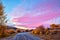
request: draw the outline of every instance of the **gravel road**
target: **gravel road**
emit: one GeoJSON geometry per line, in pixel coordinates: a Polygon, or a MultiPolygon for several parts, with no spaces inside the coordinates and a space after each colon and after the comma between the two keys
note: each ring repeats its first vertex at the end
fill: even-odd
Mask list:
{"type": "Polygon", "coordinates": [[[8,37],[6,38],[0,39],[1,40],[41,40],[41,39],[37,37],[32,35],[33,34],[27,33],[18,33],[17,35],[8,37]]]}

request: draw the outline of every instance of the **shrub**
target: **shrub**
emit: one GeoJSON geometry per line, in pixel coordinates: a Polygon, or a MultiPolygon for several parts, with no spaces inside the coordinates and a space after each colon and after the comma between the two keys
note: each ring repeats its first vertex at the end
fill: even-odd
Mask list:
{"type": "Polygon", "coordinates": [[[26,29],[28,30],[25,30],[25,32],[29,32],[31,30],[26,29]]]}
{"type": "Polygon", "coordinates": [[[3,37],[8,36],[7,34],[6,36],[6,31],[4,30],[7,30],[7,26],[1,25],[0,26],[0,38],[3,37]]]}
{"type": "Polygon", "coordinates": [[[19,33],[22,31],[20,29],[16,29],[16,32],[19,33]]]}
{"type": "Polygon", "coordinates": [[[53,35],[57,34],[58,31],[54,30],[50,31],[51,33],[51,35],[53,35]]]}
{"type": "Polygon", "coordinates": [[[40,34],[40,31],[38,29],[34,29],[32,32],[32,34],[40,34]]]}
{"type": "Polygon", "coordinates": [[[52,24],[51,23],[50,28],[54,29],[56,25],[57,24],[52,24]]]}
{"type": "Polygon", "coordinates": [[[10,34],[14,34],[15,32],[15,30],[13,29],[11,29],[7,32],[10,34]]]}
{"type": "Polygon", "coordinates": [[[50,28],[46,28],[45,30],[45,34],[47,35],[51,32],[50,31],[49,32],[50,28]]]}
{"type": "Polygon", "coordinates": [[[42,25],[38,27],[31,32],[34,34],[39,34],[37,35],[41,34],[45,34],[45,29],[43,25],[42,25]]]}

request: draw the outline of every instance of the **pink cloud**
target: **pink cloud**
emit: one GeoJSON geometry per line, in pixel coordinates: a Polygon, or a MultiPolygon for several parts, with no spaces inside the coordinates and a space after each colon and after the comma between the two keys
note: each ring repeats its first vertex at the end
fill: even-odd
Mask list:
{"type": "Polygon", "coordinates": [[[23,17],[18,18],[14,18],[13,21],[23,23],[28,23],[25,25],[29,26],[27,25],[32,26],[37,26],[41,24],[46,21],[50,20],[57,17],[60,17],[60,13],[50,13],[48,14],[48,13],[40,16],[39,14],[39,16],[31,17],[30,18],[27,14],[28,17],[23,16],[23,17]]]}
{"type": "MultiPolygon", "coordinates": [[[[37,26],[43,24],[45,23],[43,22],[49,21],[53,19],[59,17],[60,17],[60,10],[59,12],[60,9],[57,7],[56,0],[54,1],[56,2],[52,1],[54,2],[50,1],[52,2],[43,2],[42,4],[38,3],[35,5],[33,5],[31,9],[27,10],[26,11],[27,7],[26,9],[25,7],[21,5],[15,8],[14,9],[12,12],[13,15],[11,16],[14,16],[12,20],[12,21],[20,23],[22,23],[22,25],[25,25],[30,27],[33,26],[31,27],[37,26]],[[55,4],[56,4],[56,5],[55,6],[55,4]],[[15,18],[16,17],[18,18],[15,18]]],[[[55,20],[53,20],[53,21],[54,21],[55,20]]]]}

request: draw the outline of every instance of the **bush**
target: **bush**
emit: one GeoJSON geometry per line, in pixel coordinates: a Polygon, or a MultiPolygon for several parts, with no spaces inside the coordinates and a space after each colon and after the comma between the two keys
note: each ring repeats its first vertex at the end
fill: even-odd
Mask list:
{"type": "Polygon", "coordinates": [[[25,30],[25,32],[29,32],[31,30],[26,29],[28,30],[25,30]]]}
{"type": "Polygon", "coordinates": [[[34,29],[32,32],[32,34],[40,34],[40,31],[38,29],[34,29]]]}
{"type": "Polygon", "coordinates": [[[50,31],[49,32],[50,28],[46,28],[45,30],[45,34],[47,35],[51,32],[50,31]]]}
{"type": "Polygon", "coordinates": [[[16,32],[19,33],[22,31],[20,29],[16,29],[16,32]]]}
{"type": "Polygon", "coordinates": [[[0,25],[0,38],[7,36],[8,36],[7,31],[6,33],[7,27],[8,26],[0,25]]]}
{"type": "Polygon", "coordinates": [[[7,32],[10,34],[14,34],[15,32],[15,30],[13,29],[11,29],[7,32]]]}
{"type": "Polygon", "coordinates": [[[52,24],[51,23],[50,28],[54,29],[56,25],[57,24],[52,24]]]}
{"type": "Polygon", "coordinates": [[[52,36],[53,35],[54,35],[58,33],[58,31],[54,30],[50,31],[52,36]]]}
{"type": "Polygon", "coordinates": [[[0,32],[0,38],[7,37],[10,35],[6,32],[5,31],[2,35],[0,32]]]}
{"type": "Polygon", "coordinates": [[[38,27],[31,32],[34,34],[39,34],[37,35],[41,34],[45,34],[45,29],[43,25],[42,25],[38,27]]]}

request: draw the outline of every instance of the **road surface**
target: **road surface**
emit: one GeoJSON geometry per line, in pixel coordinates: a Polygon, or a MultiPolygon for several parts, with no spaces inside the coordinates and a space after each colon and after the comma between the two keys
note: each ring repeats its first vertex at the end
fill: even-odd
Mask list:
{"type": "Polygon", "coordinates": [[[27,33],[21,33],[17,34],[14,38],[14,40],[42,40],[40,38],[32,35],[33,34],[27,33]]]}

